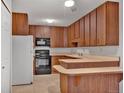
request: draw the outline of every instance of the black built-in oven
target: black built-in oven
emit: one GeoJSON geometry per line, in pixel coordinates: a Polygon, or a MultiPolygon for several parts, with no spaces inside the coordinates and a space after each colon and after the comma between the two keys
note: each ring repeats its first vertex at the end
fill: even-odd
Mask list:
{"type": "Polygon", "coordinates": [[[35,55],[36,65],[35,66],[36,70],[35,68],[36,75],[46,74],[50,74],[51,72],[51,58],[49,54],[49,50],[35,50],[35,55]]]}
{"type": "Polygon", "coordinates": [[[49,48],[50,44],[50,38],[36,38],[35,45],[38,46],[48,46],[49,48]]]}

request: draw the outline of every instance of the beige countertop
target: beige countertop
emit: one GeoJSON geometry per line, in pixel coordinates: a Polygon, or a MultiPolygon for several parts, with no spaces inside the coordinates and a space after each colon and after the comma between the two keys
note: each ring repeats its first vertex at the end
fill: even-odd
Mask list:
{"type": "Polygon", "coordinates": [[[63,67],[59,65],[55,65],[54,67],[53,65],[54,69],[55,69],[60,73],[70,75],[76,75],[85,74],[89,74],[102,73],[123,73],[123,70],[119,67],[107,67],[93,68],[86,68],[72,69],[66,69],[63,67]]]}
{"type": "Polygon", "coordinates": [[[70,53],[52,53],[49,55],[54,56],[61,56],[70,55],[70,53]]]}
{"type": "Polygon", "coordinates": [[[65,56],[75,58],[77,59],[69,59],[71,58],[67,59],[60,59],[59,61],[68,63],[73,62],[71,63],[78,62],[101,62],[105,61],[103,62],[114,61],[120,61],[120,58],[119,57],[105,56],[89,55],[86,55],[80,56],[76,54],[62,53],[59,54],[55,53],[50,55],[53,56],[65,56]]]}
{"type": "Polygon", "coordinates": [[[58,61],[69,64],[74,63],[87,63],[90,62],[88,63],[95,62],[118,62],[118,60],[113,60],[103,59],[99,60],[101,59],[89,59],[83,58],[85,59],[61,59],[58,61]]]}

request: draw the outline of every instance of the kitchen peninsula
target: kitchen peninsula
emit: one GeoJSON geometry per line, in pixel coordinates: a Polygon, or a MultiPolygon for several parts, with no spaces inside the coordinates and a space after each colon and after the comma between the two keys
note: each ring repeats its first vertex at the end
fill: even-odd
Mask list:
{"type": "MultiPolygon", "coordinates": [[[[54,65],[53,67],[56,71],[56,72],[60,73],[60,83],[61,93],[119,93],[119,83],[122,79],[122,70],[119,66],[119,57],[110,57],[89,55],[85,55],[81,57],[82,56],[74,55],[64,55],[67,57],[74,57],[77,59],[59,59],[59,65],[54,65]]],[[[60,54],[59,55],[60,57],[60,54]]]]}

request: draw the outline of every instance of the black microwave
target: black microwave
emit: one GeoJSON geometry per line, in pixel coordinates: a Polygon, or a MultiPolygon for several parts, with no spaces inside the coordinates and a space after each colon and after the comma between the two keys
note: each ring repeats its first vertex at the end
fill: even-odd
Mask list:
{"type": "Polygon", "coordinates": [[[38,46],[48,46],[49,48],[50,44],[50,38],[36,38],[35,41],[35,45],[38,46]]]}

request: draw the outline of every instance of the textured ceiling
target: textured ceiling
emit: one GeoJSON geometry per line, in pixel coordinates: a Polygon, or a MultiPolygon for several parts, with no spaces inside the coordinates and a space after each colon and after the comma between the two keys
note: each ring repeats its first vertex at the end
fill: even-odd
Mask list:
{"type": "MultiPolygon", "coordinates": [[[[13,0],[13,12],[19,12],[28,13],[29,23],[29,24],[36,25],[43,25],[60,26],[67,26],[69,25],[80,18],[85,15],[92,10],[100,5],[106,1],[107,0],[75,0],[76,3],[74,7],[70,8],[68,8],[64,7],[64,2],[67,0],[13,0]],[[54,23],[50,24],[49,24],[43,21],[46,19],[49,19],[48,18],[57,20],[54,23]]],[[[113,1],[117,1],[119,0],[115,0],[113,1]]],[[[110,0],[112,1],[114,0],[110,0]]]]}

